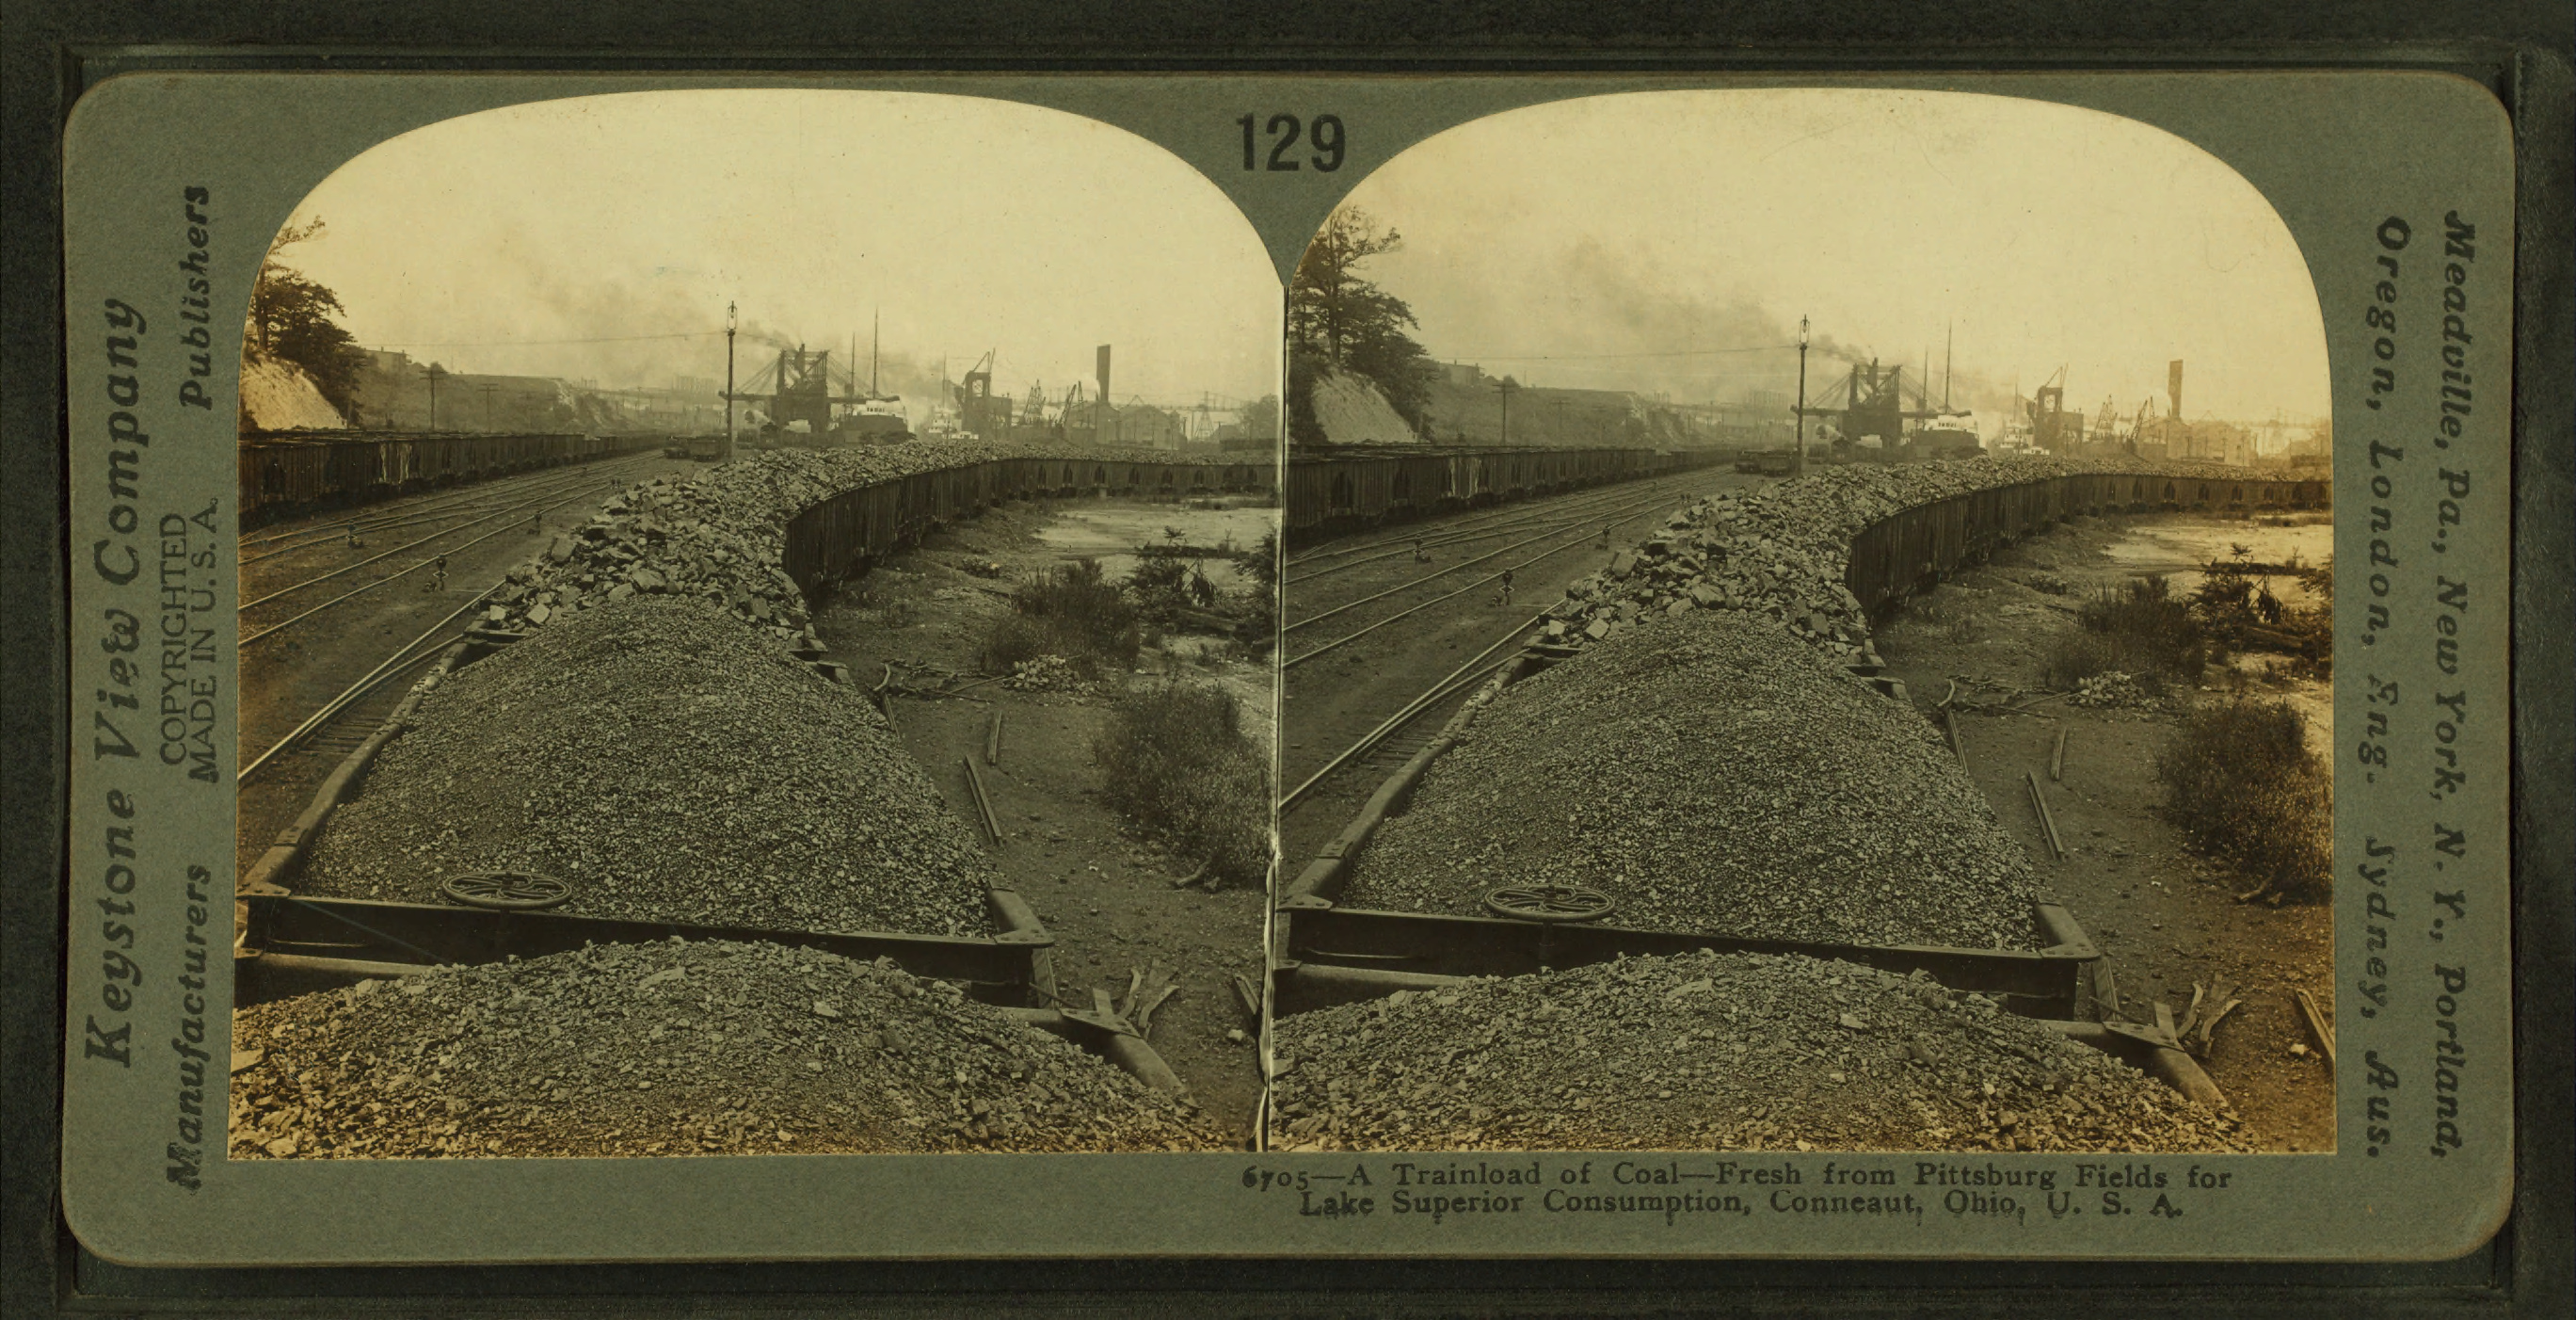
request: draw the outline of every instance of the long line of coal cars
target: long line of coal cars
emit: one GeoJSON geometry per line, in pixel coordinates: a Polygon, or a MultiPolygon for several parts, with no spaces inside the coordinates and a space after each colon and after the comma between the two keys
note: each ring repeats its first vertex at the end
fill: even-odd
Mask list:
{"type": "Polygon", "coordinates": [[[862,486],[818,502],[790,520],[782,555],[784,571],[806,591],[854,574],[883,556],[913,543],[930,530],[1003,500],[1094,494],[1165,500],[1203,499],[1226,494],[1257,494],[1273,490],[1275,470],[1267,455],[1231,455],[1212,461],[1115,459],[1075,457],[1018,457],[963,464],[862,486]]]}
{"type": "Polygon", "coordinates": [[[1301,449],[1290,454],[1286,499],[1289,537],[1298,539],[1473,506],[1552,494],[1608,482],[1660,475],[1711,465],[1721,456],[1712,452],[1675,452],[1636,448],[1453,448],[1410,446],[1301,449]]]}
{"type": "Polygon", "coordinates": [[[2331,508],[2331,483],[2323,478],[2220,477],[2139,472],[2074,474],[1987,489],[1909,508],[1862,530],[1850,545],[1845,582],[1862,607],[1873,612],[1967,563],[1980,560],[2002,546],[2071,516],[2118,512],[2186,511],[2236,516],[2331,508]]]}
{"type": "Polygon", "coordinates": [[[421,489],[661,448],[668,438],[657,434],[608,436],[577,433],[454,433],[305,430],[244,433],[239,450],[240,515],[245,528],[309,510],[362,504],[421,489]]]}

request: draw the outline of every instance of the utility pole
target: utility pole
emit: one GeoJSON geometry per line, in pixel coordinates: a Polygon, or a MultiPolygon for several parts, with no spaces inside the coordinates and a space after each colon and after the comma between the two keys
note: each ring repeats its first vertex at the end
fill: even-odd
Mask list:
{"type": "Polygon", "coordinates": [[[429,424],[428,429],[434,432],[437,428],[437,389],[439,380],[447,374],[441,366],[434,362],[427,371],[429,394],[429,424]]]}
{"type": "Polygon", "coordinates": [[[1497,381],[1495,387],[1501,402],[1501,438],[1499,444],[1504,447],[1509,446],[1508,411],[1509,394],[1514,387],[1513,382],[1508,379],[1497,381]]]}
{"type": "Polygon", "coordinates": [[[1792,476],[1805,476],[1806,451],[1804,447],[1805,387],[1808,340],[1808,318],[1802,315],[1797,345],[1799,354],[1798,391],[1796,410],[1796,444],[1792,476]]]}
{"type": "Polygon", "coordinates": [[[737,310],[735,304],[729,300],[726,319],[727,361],[724,459],[729,460],[733,457],[734,443],[735,341],[737,321],[737,310]]]}

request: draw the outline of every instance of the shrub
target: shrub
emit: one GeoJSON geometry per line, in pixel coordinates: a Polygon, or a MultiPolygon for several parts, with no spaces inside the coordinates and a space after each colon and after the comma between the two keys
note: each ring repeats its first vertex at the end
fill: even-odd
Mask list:
{"type": "Polygon", "coordinates": [[[2117,588],[2098,589],[2077,609],[2078,631],[2054,644],[2043,663],[2044,678],[2053,688],[2072,689],[2087,678],[2110,671],[2129,672],[2151,688],[2160,688],[2163,679],[2195,684],[2207,657],[2207,645],[2188,603],[2172,598],[2166,578],[2153,574],[2117,588]]]}
{"type": "Polygon", "coordinates": [[[1013,593],[1014,613],[999,621],[987,636],[978,659],[988,672],[1007,672],[1018,662],[1049,654],[1063,656],[1087,677],[1096,677],[1105,667],[1132,667],[1143,641],[1136,611],[1116,586],[1107,582],[1096,560],[1084,559],[1058,566],[1053,573],[1024,583],[1013,593]]]}
{"type": "Polygon", "coordinates": [[[1268,763],[1258,746],[1242,732],[1235,697],[1221,687],[1175,682],[1130,690],[1113,711],[1093,748],[1105,776],[1104,798],[1185,857],[1206,860],[1209,885],[1259,886],[1264,883],[1271,855],[1268,763]]]}
{"type": "Polygon", "coordinates": [[[2292,607],[2273,594],[2268,577],[2259,572],[2242,550],[2233,560],[2213,562],[2190,602],[2194,617],[2212,643],[2238,651],[2264,650],[2298,657],[2297,671],[2323,678],[2330,673],[2332,644],[2332,561],[2311,568],[2293,561],[2284,567],[2317,595],[2317,604],[2306,608],[2292,607]]]}
{"type": "Polygon", "coordinates": [[[1142,617],[1160,623],[1172,621],[1190,604],[1188,585],[1191,567],[1176,555],[1146,555],[1140,558],[1123,586],[1142,617]]]}
{"type": "Polygon", "coordinates": [[[2330,893],[2332,785],[2325,765],[2306,744],[2304,719],[2291,704],[2241,696],[2203,704],[2190,715],[2155,765],[2158,779],[2168,790],[2165,812],[2195,845],[2256,883],[2255,893],[2273,892],[2305,900],[2322,900],[2330,893]]]}

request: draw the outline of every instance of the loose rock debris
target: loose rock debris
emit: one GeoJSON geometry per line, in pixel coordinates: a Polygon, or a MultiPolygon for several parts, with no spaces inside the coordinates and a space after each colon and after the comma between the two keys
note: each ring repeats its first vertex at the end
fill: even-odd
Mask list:
{"type": "Polygon", "coordinates": [[[1804,957],[1706,953],[1628,959],[1534,976],[1478,979],[1438,992],[1418,991],[1281,1018],[1275,1029],[1277,1140],[1289,1150],[1474,1150],[1565,1149],[2230,1152],[2250,1149],[2248,1130],[2230,1114],[2206,1110],[2114,1058],[2003,1011],[1981,996],[1951,994],[1928,979],[1804,957]]]}
{"type": "Polygon", "coordinates": [[[577,1157],[712,1154],[1223,1149],[1224,1141],[1196,1113],[1065,1040],[1014,1021],[944,982],[918,980],[884,960],[870,963],[783,945],[673,942],[601,946],[512,963],[441,969],[253,1006],[235,1016],[234,1057],[256,1060],[238,1071],[230,1144],[234,1158],[577,1157]]]}
{"type": "Polygon", "coordinates": [[[2081,707],[2102,709],[2117,708],[2152,710],[2160,708],[2163,704],[2157,696],[2147,690],[2137,677],[2123,671],[2109,671],[2079,680],[2078,690],[2067,698],[2070,704],[2081,707]]]}
{"type": "Polygon", "coordinates": [[[454,673],[426,692],[406,728],[381,751],[359,797],[340,807],[314,846],[298,889],[317,895],[437,903],[445,877],[476,870],[527,870],[572,881],[568,914],[788,929],[978,935],[986,932],[985,892],[997,878],[972,836],[861,692],[828,682],[703,601],[643,596],[584,611],[454,673]]]}
{"type": "Polygon", "coordinates": [[[1409,810],[1378,827],[1340,901],[1353,907],[1482,914],[1481,894],[1503,883],[1577,883],[1605,892],[1617,903],[1606,924],[1836,942],[2029,948],[2037,879],[2026,855],[1929,725],[1909,705],[1883,697],[1762,619],[1718,610],[1615,636],[1583,655],[1506,687],[1426,774],[1409,810]]]}

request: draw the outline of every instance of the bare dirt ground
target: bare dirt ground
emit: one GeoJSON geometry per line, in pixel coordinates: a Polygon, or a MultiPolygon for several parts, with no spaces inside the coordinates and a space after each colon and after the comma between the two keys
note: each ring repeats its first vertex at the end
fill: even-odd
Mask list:
{"type": "MultiPolygon", "coordinates": [[[[1257,889],[1175,885],[1197,865],[1163,852],[1102,800],[1092,752],[1114,692],[1021,692],[979,679],[975,653],[994,622],[1009,614],[1012,585],[1060,561],[1060,551],[1037,538],[1066,505],[1020,503],[1002,506],[942,531],[848,586],[817,615],[817,629],[833,659],[849,663],[858,686],[872,689],[892,664],[895,684],[922,690],[955,683],[958,696],[897,698],[897,732],[963,819],[976,818],[962,762],[974,757],[1006,838],[991,850],[996,867],[1033,906],[1056,941],[1053,954],[1060,995],[1088,1009],[1092,988],[1123,992],[1132,973],[1167,967],[1178,990],[1153,1015],[1148,1039],[1214,1121],[1248,1142],[1260,1087],[1252,1018],[1237,999],[1234,976],[1260,977],[1264,907],[1257,889]],[[984,762],[992,718],[1003,717],[999,765],[984,762]]],[[[1213,665],[1188,656],[1198,639],[1174,637],[1165,649],[1148,651],[1129,680],[1150,683],[1167,672],[1225,684],[1240,698],[1247,731],[1267,745],[1271,707],[1267,657],[1213,665]]]]}
{"type": "MultiPolygon", "coordinates": [[[[2006,550],[1916,600],[1876,634],[1877,648],[1926,714],[1956,686],[1957,728],[1971,776],[2112,965],[2125,1017],[2151,1022],[2159,1000],[2182,1017],[2194,989],[2226,978],[2244,1003],[2218,1027],[2205,1067],[2265,1150],[2327,1152],[2335,1149],[2334,1078],[2292,995],[2304,987],[2333,1020],[2332,914],[2324,904],[2239,902],[2252,885],[2191,855],[2180,832],[2160,814],[2154,760],[2174,735],[2181,703],[2203,694],[2174,692],[2161,710],[2079,708],[2059,696],[2043,696],[2042,663],[2052,641],[2076,629],[2075,607],[2094,587],[2116,585],[2158,557],[2138,553],[2141,542],[2222,543],[2265,530],[2252,524],[2172,517],[2080,519],[2006,550]],[[2036,772],[2070,856],[2054,861],[2029,800],[2023,776],[2036,772]],[[2062,783],[2050,780],[2051,754],[2059,731],[2067,733],[2062,783]]],[[[2213,672],[2203,690],[2240,680],[2291,700],[2310,716],[2312,743],[2330,742],[2328,684],[2268,681],[2258,657],[2239,661],[2241,680],[2213,672]]]]}
{"type": "MultiPolygon", "coordinates": [[[[1488,586],[1428,608],[1285,672],[1282,694],[1282,788],[1293,787],[1423,691],[1509,632],[1515,624],[1561,598],[1565,583],[1596,569],[1680,507],[1715,490],[1761,485],[1765,479],[1707,470],[1652,482],[1627,483],[1409,524],[1346,539],[1351,544],[1383,540],[1401,550],[1414,535],[1432,542],[1464,525],[1489,523],[1504,512],[1517,519],[1636,504],[1642,507],[1585,518],[1582,527],[1594,532],[1609,523],[1613,550],[1604,550],[1593,536],[1516,572],[1514,605],[1500,608],[1488,586]]],[[[1331,559],[1289,568],[1284,592],[1289,623],[1453,566],[1545,529],[1531,524],[1509,534],[1428,549],[1432,563],[1415,563],[1408,552],[1318,577],[1306,575],[1331,559]]],[[[1289,874],[1340,831],[1384,776],[1345,771],[1322,785],[1280,820],[1282,854],[1289,874]]],[[[1294,657],[1544,550],[1569,532],[1287,634],[1282,657],[1294,657]]],[[[1332,551],[1345,543],[1334,540],[1314,548],[1332,551]]]]}
{"type": "MultiPolygon", "coordinates": [[[[704,467],[653,455],[536,471],[439,492],[437,498],[405,507],[474,505],[479,512],[405,527],[365,530],[361,549],[334,535],[243,566],[240,598],[253,600],[455,526],[459,530],[244,613],[244,636],[371,582],[385,582],[241,651],[238,738],[245,763],[423,631],[501,580],[510,568],[544,549],[555,533],[585,524],[603,500],[625,485],[666,474],[683,479],[704,467]],[[501,520],[463,528],[468,518],[533,499],[555,507],[507,519],[508,530],[463,550],[457,546],[506,525],[501,520]],[[443,553],[450,554],[445,588],[434,591],[428,570],[395,576],[443,553]],[[524,530],[531,516],[540,517],[538,531],[524,530]],[[549,497],[531,493],[556,488],[563,493],[549,497]]],[[[238,791],[237,872],[247,867],[305,807],[347,748],[321,746],[281,757],[238,791]]],[[[243,537],[245,555],[291,544],[268,537],[417,515],[362,506],[254,529],[243,537]]],[[[397,681],[378,691],[386,699],[349,714],[353,723],[382,718],[408,683],[397,681]]]]}

